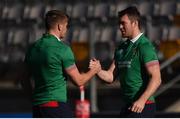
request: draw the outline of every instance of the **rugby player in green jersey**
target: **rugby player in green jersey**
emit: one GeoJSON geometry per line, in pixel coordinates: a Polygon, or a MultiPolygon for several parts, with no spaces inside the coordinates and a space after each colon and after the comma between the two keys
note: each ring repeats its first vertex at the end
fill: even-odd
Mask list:
{"type": "Polygon", "coordinates": [[[33,115],[33,117],[38,118],[67,118],[65,117],[72,118],[73,114],[67,103],[67,79],[66,74],[68,74],[75,83],[79,86],[83,85],[95,75],[100,69],[100,65],[98,65],[98,61],[92,61],[97,65],[85,73],[80,73],[77,68],[75,62],[74,56],[72,51],[70,47],[62,42],[63,38],[64,38],[68,28],[68,16],[62,12],[57,10],[52,10],[47,12],[45,19],[45,23],[46,33],[29,48],[26,54],[25,61],[26,67],[24,67],[28,70],[24,76],[22,82],[24,88],[27,89],[29,86],[30,92],[32,91],[33,115]],[[34,89],[32,89],[28,79],[31,76],[35,84],[34,89]]]}
{"type": "MultiPolygon", "coordinates": [[[[122,107],[120,115],[122,117],[130,117],[128,118],[136,117],[134,118],[142,117],[146,118],[147,117],[154,117],[156,109],[155,100],[153,95],[161,83],[161,79],[159,63],[155,50],[149,39],[140,31],[141,27],[140,14],[136,7],[131,6],[119,12],[118,13],[119,28],[121,32],[123,38],[127,38],[127,40],[119,44],[119,45],[116,49],[114,54],[114,58],[113,62],[108,70],[101,70],[97,74],[101,79],[107,82],[112,83],[116,77],[120,81],[122,92],[122,96],[125,105],[122,107]]],[[[91,60],[89,67],[94,67],[98,64],[93,63],[97,59],[91,60]]]]}

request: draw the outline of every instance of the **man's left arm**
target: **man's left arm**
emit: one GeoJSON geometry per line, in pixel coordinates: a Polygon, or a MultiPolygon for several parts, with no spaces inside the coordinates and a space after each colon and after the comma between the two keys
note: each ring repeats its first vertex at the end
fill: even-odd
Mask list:
{"type": "Polygon", "coordinates": [[[151,77],[146,89],[144,92],[137,101],[135,101],[130,109],[131,109],[131,111],[139,113],[141,113],[144,108],[145,104],[149,97],[153,95],[159,86],[160,86],[161,82],[160,68],[159,63],[158,61],[151,61],[153,62],[146,63],[146,68],[150,76],[151,77]]]}

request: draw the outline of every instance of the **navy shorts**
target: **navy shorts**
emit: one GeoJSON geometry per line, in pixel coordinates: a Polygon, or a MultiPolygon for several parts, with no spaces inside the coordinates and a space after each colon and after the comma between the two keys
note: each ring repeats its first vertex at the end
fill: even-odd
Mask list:
{"type": "Polygon", "coordinates": [[[33,118],[74,118],[74,116],[73,112],[68,104],[63,102],[58,102],[58,107],[42,107],[38,105],[37,106],[33,106],[33,118]]]}
{"type": "Polygon", "coordinates": [[[133,112],[128,109],[129,107],[129,105],[124,106],[121,110],[120,115],[121,118],[154,118],[155,116],[156,108],[156,104],[154,103],[150,104],[145,104],[145,106],[142,112],[141,113],[137,113],[133,112]]]}

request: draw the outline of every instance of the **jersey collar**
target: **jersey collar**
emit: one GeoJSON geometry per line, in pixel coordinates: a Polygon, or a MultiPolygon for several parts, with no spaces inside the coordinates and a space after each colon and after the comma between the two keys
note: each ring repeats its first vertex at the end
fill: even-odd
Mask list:
{"type": "Polygon", "coordinates": [[[135,43],[140,37],[143,33],[139,33],[135,38],[131,39],[131,42],[135,43]]]}
{"type": "Polygon", "coordinates": [[[53,35],[58,39],[56,40],[61,41],[61,39],[56,36],[57,35],[53,35]]]}

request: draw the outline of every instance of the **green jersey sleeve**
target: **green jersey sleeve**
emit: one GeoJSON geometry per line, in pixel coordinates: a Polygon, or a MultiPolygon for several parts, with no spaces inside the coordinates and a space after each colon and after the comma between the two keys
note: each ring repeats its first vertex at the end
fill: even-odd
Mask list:
{"type": "Polygon", "coordinates": [[[153,61],[158,60],[154,46],[150,43],[145,43],[141,45],[140,48],[141,60],[144,61],[142,62],[146,64],[147,63],[153,61]]]}
{"type": "Polygon", "coordinates": [[[63,65],[65,68],[69,68],[71,66],[75,64],[75,60],[74,55],[70,47],[67,47],[64,53],[63,58],[63,65]]]}

